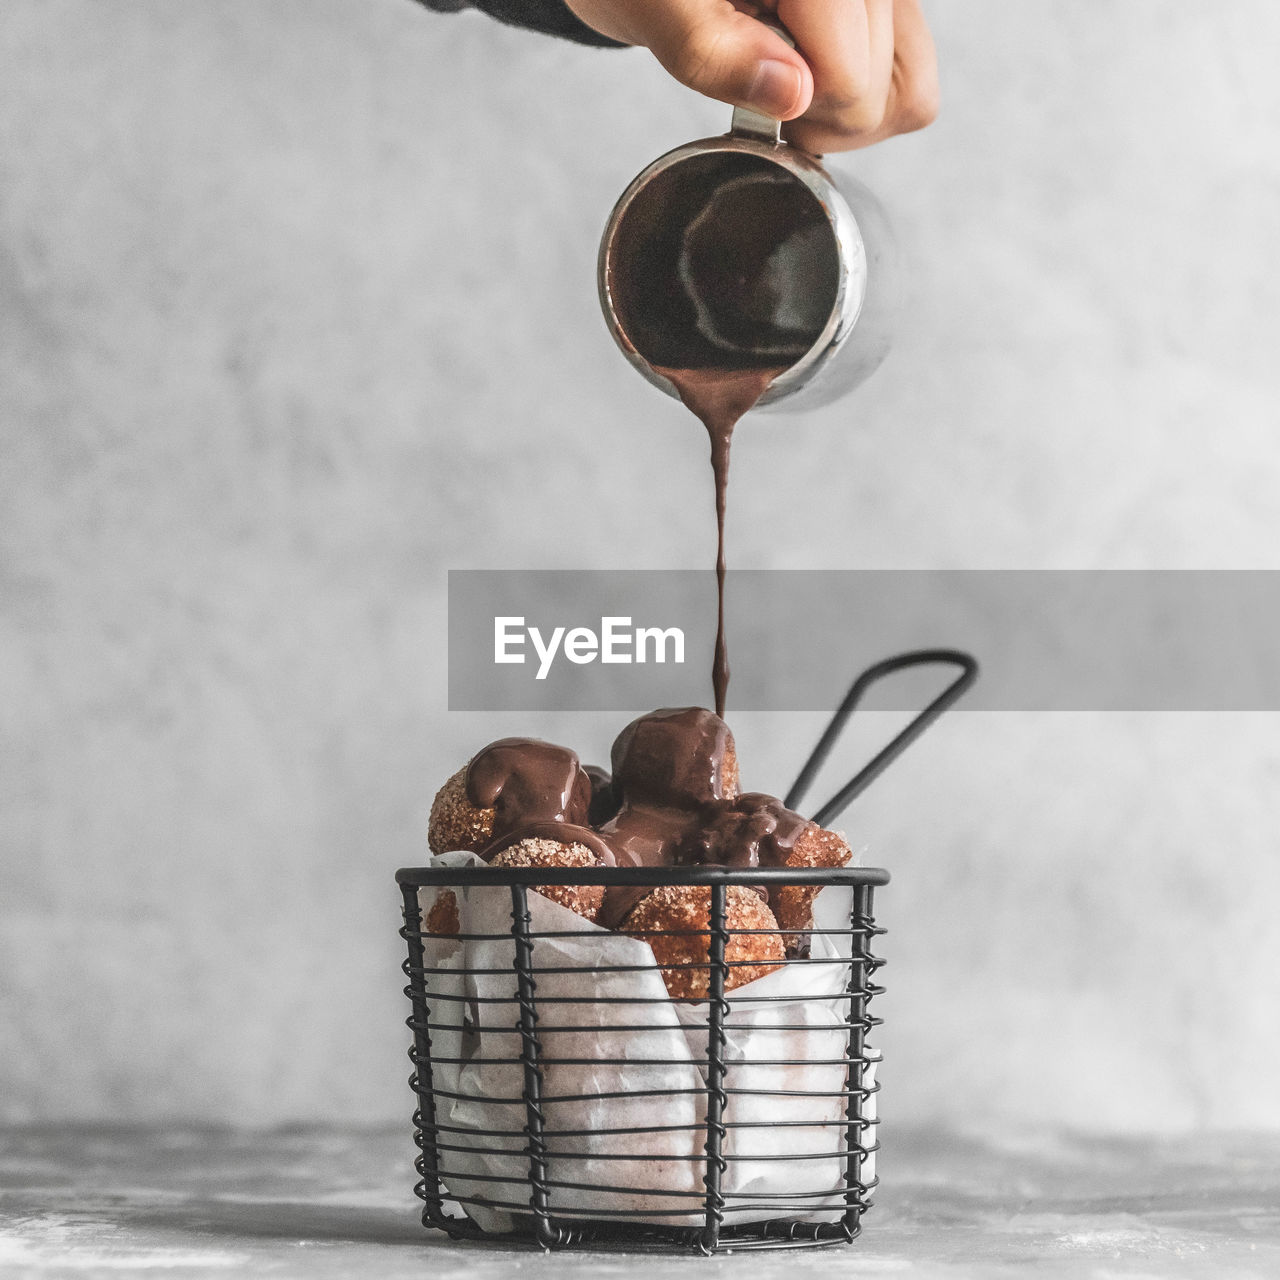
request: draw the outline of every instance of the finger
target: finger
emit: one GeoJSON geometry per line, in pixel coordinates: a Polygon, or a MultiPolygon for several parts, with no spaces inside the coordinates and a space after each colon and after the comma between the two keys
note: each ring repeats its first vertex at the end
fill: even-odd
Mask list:
{"type": "Polygon", "coordinates": [[[931,123],[937,117],[939,98],[938,68],[935,46],[918,0],[894,0],[894,62],[884,119],[879,129],[849,138],[841,132],[803,120],[793,122],[787,129],[788,139],[819,153],[865,147],[896,135],[920,129],[931,123]],[[793,136],[798,129],[804,137],[793,136]]]}
{"type": "Polygon", "coordinates": [[[810,109],[787,130],[789,139],[818,152],[849,149],[875,133],[883,126],[890,97],[894,64],[894,0],[779,0],[778,16],[796,40],[797,46],[814,74],[814,96],[810,109]]]}
{"type": "Polygon", "coordinates": [[[696,91],[734,105],[748,106],[779,119],[793,119],[810,107],[814,80],[805,59],[772,30],[736,8],[729,0],[634,0],[624,5],[615,0],[572,0],[571,8],[593,27],[630,43],[646,45],[675,78],[696,91]]]}
{"type": "Polygon", "coordinates": [[[924,128],[936,119],[939,107],[939,80],[935,45],[918,0],[894,0],[895,61],[890,101],[885,124],[894,133],[904,133],[924,128]]]}

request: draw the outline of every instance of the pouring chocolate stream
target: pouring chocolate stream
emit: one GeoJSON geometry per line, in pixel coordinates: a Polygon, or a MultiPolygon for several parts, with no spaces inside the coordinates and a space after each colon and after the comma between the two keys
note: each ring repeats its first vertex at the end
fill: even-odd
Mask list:
{"type": "Polygon", "coordinates": [[[738,421],[764,397],[777,379],[797,366],[821,339],[836,303],[839,255],[825,209],[810,190],[772,162],[755,154],[717,153],[695,157],[653,180],[628,204],[608,242],[605,291],[631,351],[648,373],[673,389],[708,432],[715,485],[717,532],[717,631],[712,672],[716,714],[724,715],[729,677],[724,602],[726,568],[725,523],[732,436],[738,421]]]}
{"type": "Polygon", "coordinates": [[[709,436],[714,479],[717,532],[717,625],[712,674],[716,714],[724,717],[730,672],[725,631],[724,595],[727,566],[725,547],[725,524],[730,457],[733,431],[741,417],[755,405],[785,366],[763,368],[711,369],[660,367],[659,371],[675,385],[684,404],[704,424],[709,436]]]}

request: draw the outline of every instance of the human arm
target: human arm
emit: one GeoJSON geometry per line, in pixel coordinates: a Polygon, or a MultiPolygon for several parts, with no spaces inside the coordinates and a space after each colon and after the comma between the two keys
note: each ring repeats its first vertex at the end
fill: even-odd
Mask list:
{"type": "Polygon", "coordinates": [[[563,0],[417,0],[424,6],[440,12],[456,12],[471,8],[477,9],[502,22],[569,39],[579,43],[604,47],[618,47],[620,43],[592,28],[573,12],[563,0]]]}

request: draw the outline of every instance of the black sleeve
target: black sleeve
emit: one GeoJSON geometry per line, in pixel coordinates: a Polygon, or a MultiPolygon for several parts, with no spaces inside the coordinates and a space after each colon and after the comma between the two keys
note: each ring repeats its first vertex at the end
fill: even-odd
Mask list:
{"type": "Polygon", "coordinates": [[[418,0],[429,8],[443,12],[454,12],[469,8],[475,8],[504,23],[570,39],[579,43],[603,47],[626,47],[596,32],[575,15],[562,0],[418,0]]]}

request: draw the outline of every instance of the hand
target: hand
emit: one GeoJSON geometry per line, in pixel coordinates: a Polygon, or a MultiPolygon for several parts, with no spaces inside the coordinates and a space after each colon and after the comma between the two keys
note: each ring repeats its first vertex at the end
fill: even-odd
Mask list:
{"type": "Polygon", "coordinates": [[[788,140],[817,154],[863,147],[894,135],[922,128],[936,117],[938,89],[935,49],[918,0],[764,0],[759,4],[729,0],[566,0],[570,8],[591,27],[617,40],[647,47],[676,79],[693,89],[727,103],[751,107],[787,122],[784,133],[788,140]],[[796,41],[796,50],[753,16],[776,16],[796,41]]]}

